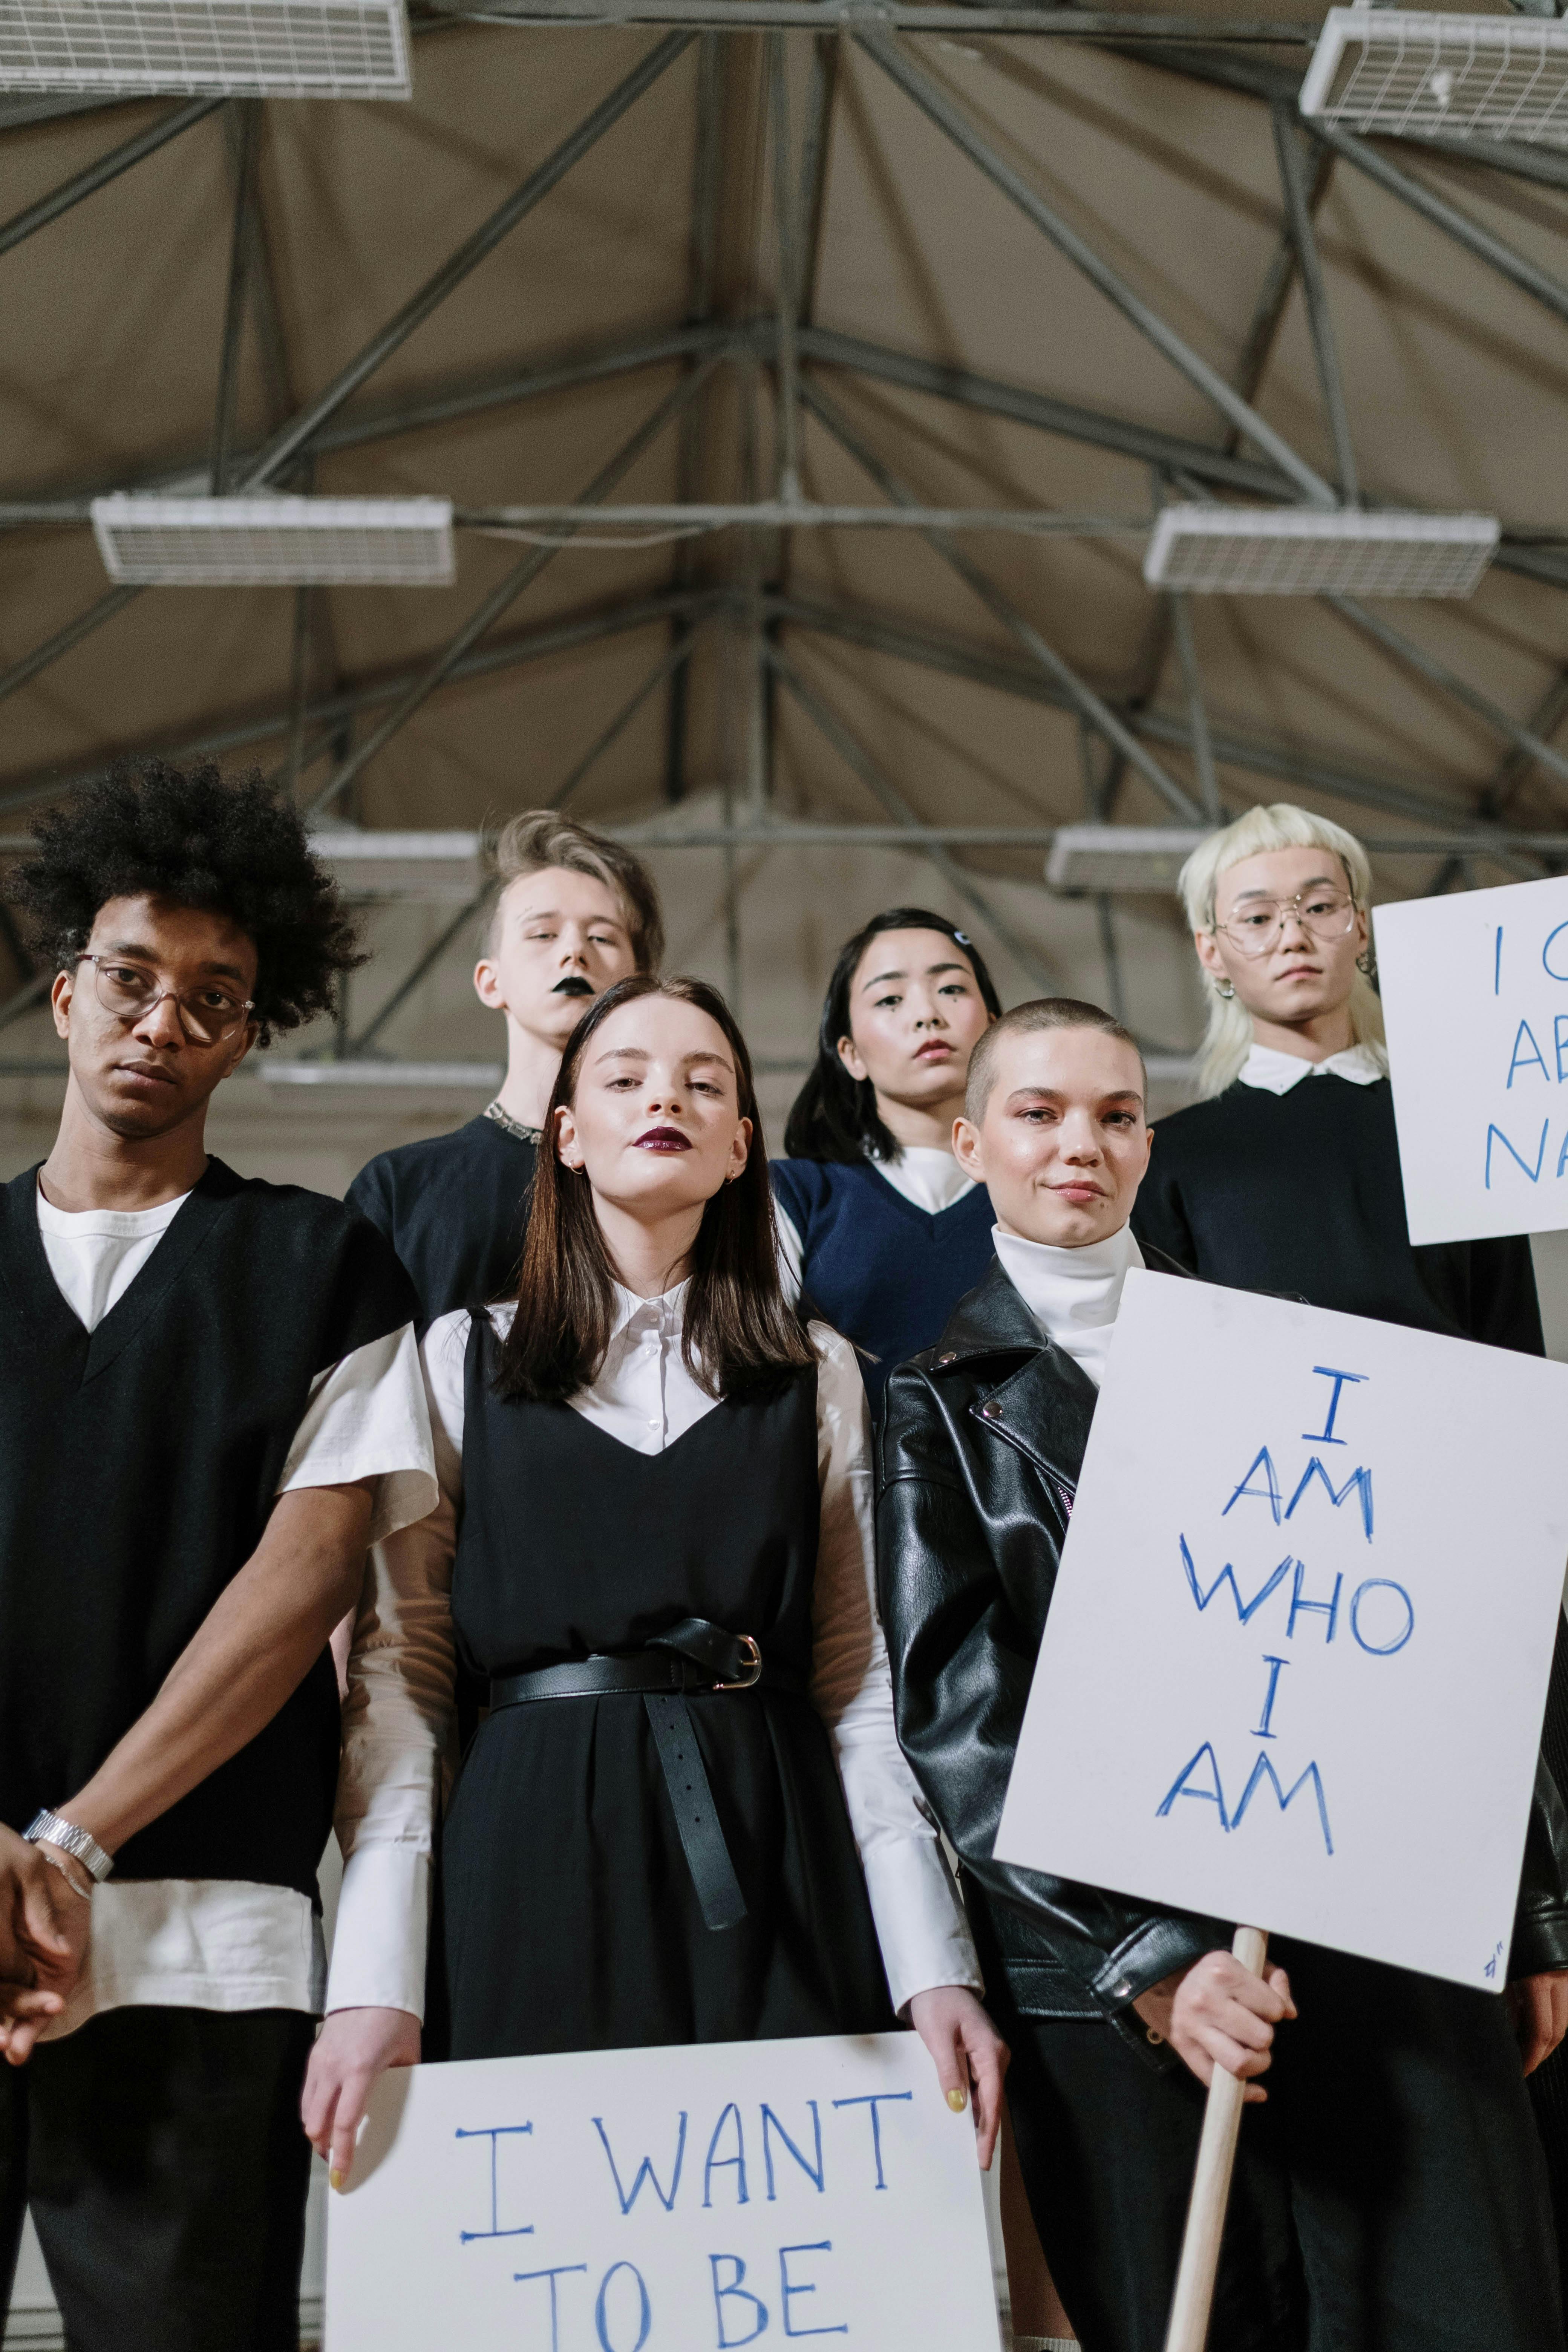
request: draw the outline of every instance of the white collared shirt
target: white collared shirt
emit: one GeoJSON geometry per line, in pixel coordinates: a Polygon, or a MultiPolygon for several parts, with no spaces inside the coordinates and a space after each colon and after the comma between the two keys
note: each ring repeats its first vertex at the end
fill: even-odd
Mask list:
{"type": "MultiPolygon", "coordinates": [[[[471,1317],[459,1309],[431,1325],[422,1349],[441,1499],[432,1515],[374,1552],[350,1664],[336,1827],[345,1861],[328,1991],[328,2009],[384,2005],[423,2015],[431,1847],[452,1703],[455,1643],[448,1601],[463,1482],[464,1369],[471,1317]]],[[[809,1327],[818,1353],[817,1416],[820,1528],[813,1611],[812,1699],[830,1733],[895,2008],[939,1984],[983,1988],[973,1945],[931,1813],[897,1743],[889,1668],[876,1602],[871,1443],[868,1402],[853,1349],[825,1324],[809,1327]]],[[[686,1284],[647,1301],[616,1286],[614,1331],[598,1377],[570,1401],[574,1410],[638,1453],[658,1454],[717,1405],[688,1370],[680,1350],[686,1284]]],[[[510,1302],[489,1309],[498,1335],[509,1329],[515,1308],[510,1302]]]]}
{"type": "MultiPolygon", "coordinates": [[[[321,2013],[325,1994],[326,1961],[320,1913],[295,1889],[226,1880],[119,1881],[112,1878],[94,1889],[88,1963],[63,2012],[46,2029],[45,2041],[73,2032],[97,2013],[121,2006],[194,2007],[224,2012],[278,2008],[321,2013]]],[[[371,1535],[375,1541],[429,1509],[437,1495],[429,1426],[413,1324],[357,1349],[317,1376],[279,1478],[278,1493],[376,1478],[371,1535]]],[[[49,1203],[38,1188],[36,1201],[40,1236],[51,1272],[68,1305],[90,1333],[129,1290],[190,1195],[138,1212],[65,1212],[49,1203]]]]}
{"type": "Polygon", "coordinates": [[[1387,1075],[1386,1068],[1371,1047],[1361,1043],[1317,1062],[1254,1043],[1238,1076],[1241,1083],[1283,1096],[1306,1078],[1333,1075],[1361,1087],[1376,1083],[1387,1075]]]}
{"type": "Polygon", "coordinates": [[[1127,1273],[1145,1264],[1129,1224],[1103,1241],[1074,1248],[1045,1244],[994,1229],[993,1237],[998,1259],[1047,1338],[1073,1356],[1098,1388],[1102,1382],[1110,1340],[1127,1273]]]}

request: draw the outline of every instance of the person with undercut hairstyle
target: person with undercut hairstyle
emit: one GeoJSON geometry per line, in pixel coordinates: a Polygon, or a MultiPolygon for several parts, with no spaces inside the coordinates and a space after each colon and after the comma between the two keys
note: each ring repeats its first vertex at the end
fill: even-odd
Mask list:
{"type": "Polygon", "coordinates": [[[624,845],[549,810],[531,810],[510,819],[493,844],[494,895],[472,981],[480,1003],[507,1020],[507,1067],[500,1091],[480,1114],[452,1133],[395,1148],[373,1159],[353,1181],[346,1199],[387,1235],[420,1294],[421,1328],[444,1314],[485,1304],[513,1286],[521,1258],[541,1130],[565,1043],[589,1002],[628,974],[658,972],[665,937],[657,889],[645,866],[624,845]]]}
{"type": "MultiPolygon", "coordinates": [[[[331,1009],[340,977],[360,961],[348,919],[295,814],[261,784],[153,762],[89,789],[39,824],[15,891],[57,973],[49,1000],[69,1061],[60,1126],[48,1157],[0,1192],[0,2285],[4,2302],[29,2207],[73,2352],[274,2352],[296,2347],[309,2155],[296,2111],[326,1979],[316,1872],[331,1827],[340,1758],[340,1706],[328,1636],[358,1598],[368,1546],[428,1512],[437,1497],[409,1281],[379,1233],[336,1200],[241,1177],[206,1152],[209,1099],[254,1047],[331,1009]]],[[[412,1851],[382,1861],[384,1898],[405,1908],[428,1864],[412,1851]]],[[[363,1975],[362,1999],[396,1991],[398,1956],[384,1939],[363,1975]]]]}
{"type": "Polygon", "coordinates": [[[1283,1937],[1258,1978],[1231,1955],[1233,1926],[995,1861],[994,1844],[1125,1282],[1134,1269],[1183,1279],[1184,1269],[1132,1234],[1129,1220],[1151,1157],[1142,1059],[1129,1032],[1096,1006],[1055,998],[1014,1008],[976,1044],[954,1150],[991,1194],[996,1258],[932,1348],[893,1371],[879,1461],[878,1574],[901,1747],[961,1864],[989,2007],[1013,2057],[1007,2092],[1026,2185],[1045,2250],[1084,2352],[1162,2352],[1209,2083],[1217,2064],[1243,2080],[1247,2100],[1207,2352],[1563,2352],[1563,2316],[1545,2174],[1513,2033],[1520,2015],[1550,2048],[1568,2023],[1568,1822],[1546,1763],[1539,1770],[1509,1960],[1511,2000],[1283,1937]]]}

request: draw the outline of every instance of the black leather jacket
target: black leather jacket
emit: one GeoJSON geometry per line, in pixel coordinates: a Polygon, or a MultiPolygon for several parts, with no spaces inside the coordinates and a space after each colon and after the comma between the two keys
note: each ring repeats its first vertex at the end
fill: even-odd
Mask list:
{"type": "MultiPolygon", "coordinates": [[[[994,1260],[983,1282],[956,1307],[939,1344],[895,1370],[889,1384],[880,1444],[878,1518],[879,1583],[902,1749],[962,1864],[983,1958],[1005,1971],[1014,2000],[1026,2015],[1106,2017],[1147,2056],[1152,2053],[1130,2003],[1173,1970],[1232,1940],[1230,1924],[1156,1909],[1128,1897],[994,1862],[992,1852],[1098,1392],[1077,1361],[1047,1340],[1000,1264],[994,1260]]],[[[1539,1768],[1509,1976],[1568,1967],[1568,1817],[1543,1761],[1539,1768]]],[[[1184,1271],[1149,1251],[1154,1270],[1184,1271]]]]}

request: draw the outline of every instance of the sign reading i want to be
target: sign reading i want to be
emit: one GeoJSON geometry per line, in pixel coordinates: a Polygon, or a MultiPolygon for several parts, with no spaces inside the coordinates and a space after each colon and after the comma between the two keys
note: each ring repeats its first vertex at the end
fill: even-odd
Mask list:
{"type": "Polygon", "coordinates": [[[856,2352],[998,2352],[999,2335],[972,2116],[949,2111],[922,2044],[910,2033],[688,2046],[426,2065],[384,2075],[376,2089],[347,2192],[330,2202],[327,2282],[327,2352],[777,2352],[795,2338],[856,2352]]]}

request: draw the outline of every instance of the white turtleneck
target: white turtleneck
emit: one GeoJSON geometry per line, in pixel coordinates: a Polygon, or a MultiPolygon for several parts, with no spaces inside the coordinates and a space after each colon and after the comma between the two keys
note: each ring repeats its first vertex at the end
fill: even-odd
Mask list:
{"type": "Polygon", "coordinates": [[[1047,1338],[1073,1356],[1098,1388],[1100,1384],[1126,1275],[1145,1263],[1129,1224],[1103,1241],[1072,1248],[1040,1244],[994,1228],[993,1236],[996,1255],[1047,1338]]]}

